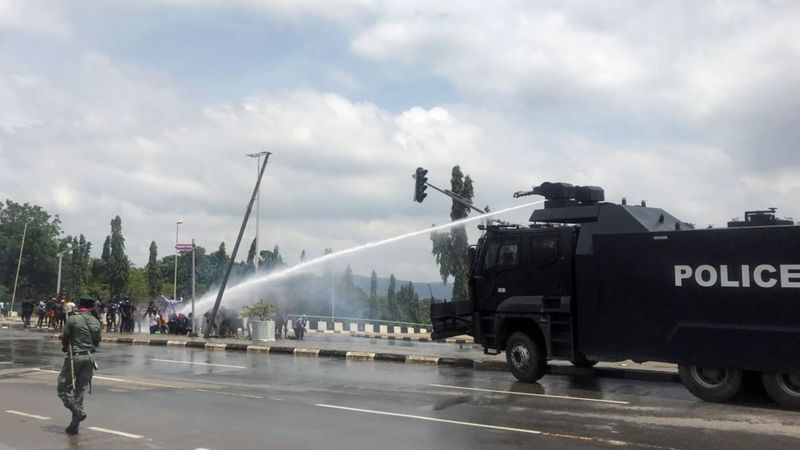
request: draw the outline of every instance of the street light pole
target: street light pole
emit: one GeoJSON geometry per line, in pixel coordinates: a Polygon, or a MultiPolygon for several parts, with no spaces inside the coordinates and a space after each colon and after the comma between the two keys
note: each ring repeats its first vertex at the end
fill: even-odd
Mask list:
{"type": "Polygon", "coordinates": [[[178,255],[178,251],[177,246],[179,242],[179,225],[184,223],[180,220],[176,222],[176,244],[174,262],[174,276],[173,291],[173,295],[172,300],[177,300],[177,273],[178,255]]]}
{"type": "MultiPolygon", "coordinates": [[[[255,244],[255,249],[254,268],[255,272],[258,272],[259,260],[259,231],[260,225],[259,221],[260,215],[260,185],[256,195],[256,221],[255,244]]],[[[257,166],[257,176],[260,172],[261,162],[261,157],[267,155],[267,151],[257,153],[247,154],[245,156],[257,158],[258,163],[257,166]]]]}
{"type": "Polygon", "coordinates": [[[28,224],[30,223],[30,219],[29,221],[25,223],[23,232],[21,245],[16,272],[13,291],[12,294],[12,298],[10,311],[13,313],[14,309],[14,305],[17,287],[18,278],[21,264],[21,260],[23,252],[26,234],[28,224]]]}
{"type": "Polygon", "coordinates": [[[192,318],[192,336],[197,336],[196,328],[196,324],[195,303],[195,291],[196,281],[195,256],[196,252],[195,241],[196,240],[192,239],[192,301],[191,310],[192,318]]]}
{"type": "Polygon", "coordinates": [[[86,243],[79,245],[76,247],[69,247],[62,251],[57,253],[59,263],[58,264],[57,288],[56,293],[56,299],[60,295],[61,287],[62,260],[65,253],[85,246],[89,244],[87,241],[86,243]]]}

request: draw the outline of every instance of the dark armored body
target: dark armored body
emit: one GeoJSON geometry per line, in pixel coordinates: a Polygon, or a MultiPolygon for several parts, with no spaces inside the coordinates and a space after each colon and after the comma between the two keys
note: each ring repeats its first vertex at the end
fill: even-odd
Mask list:
{"type": "Polygon", "coordinates": [[[579,187],[561,183],[546,183],[523,195],[536,194],[546,197],[545,208],[533,211],[530,228],[514,226],[489,226],[477,245],[470,250],[470,300],[432,305],[433,333],[436,339],[459,334],[470,334],[492,355],[505,350],[510,370],[520,380],[533,381],[543,376],[548,359],[568,360],[579,366],[590,366],[597,362],[622,360],[671,362],[679,364],[681,380],[693,394],[708,401],[726,401],[739,392],[745,372],[758,372],[769,394],[785,407],[800,408],[800,227],[784,223],[697,230],[661,209],[604,202],[602,188],[579,187]]]}

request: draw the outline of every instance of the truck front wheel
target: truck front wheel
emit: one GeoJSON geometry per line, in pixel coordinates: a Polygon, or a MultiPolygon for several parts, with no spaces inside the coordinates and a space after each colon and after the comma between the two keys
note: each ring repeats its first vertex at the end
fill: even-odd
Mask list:
{"type": "Polygon", "coordinates": [[[769,396],[777,403],[785,408],[797,410],[800,409],[800,374],[764,373],[762,376],[762,382],[769,396]]]}
{"type": "Polygon", "coordinates": [[[542,350],[531,337],[522,332],[514,332],[507,341],[506,346],[506,353],[507,363],[511,372],[519,381],[528,382],[533,382],[539,380],[544,374],[546,370],[546,361],[542,350]]]}
{"type": "Polygon", "coordinates": [[[733,369],[711,368],[703,367],[692,365],[679,365],[679,375],[682,382],[687,389],[694,395],[703,400],[713,402],[724,402],[729,400],[738,394],[742,386],[743,374],[741,370],[733,369]]]}

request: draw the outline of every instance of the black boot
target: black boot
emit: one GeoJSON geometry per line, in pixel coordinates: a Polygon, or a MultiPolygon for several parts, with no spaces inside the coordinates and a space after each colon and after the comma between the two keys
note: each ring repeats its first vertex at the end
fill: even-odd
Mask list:
{"type": "Polygon", "coordinates": [[[70,423],[65,430],[67,434],[71,435],[75,435],[79,433],[79,424],[87,417],[85,413],[76,408],[72,409],[72,418],[70,423]]]}

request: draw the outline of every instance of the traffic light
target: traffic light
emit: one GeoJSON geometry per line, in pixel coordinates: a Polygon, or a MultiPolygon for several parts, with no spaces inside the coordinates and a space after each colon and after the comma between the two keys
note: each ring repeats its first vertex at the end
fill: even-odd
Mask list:
{"type": "Polygon", "coordinates": [[[428,193],[424,193],[427,188],[427,176],[428,170],[418,167],[414,176],[415,180],[415,191],[414,200],[417,202],[422,203],[428,193]]]}

